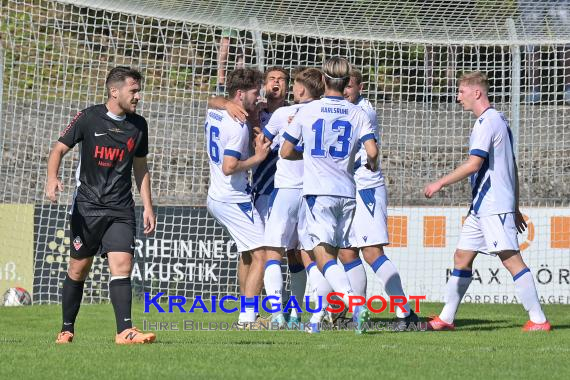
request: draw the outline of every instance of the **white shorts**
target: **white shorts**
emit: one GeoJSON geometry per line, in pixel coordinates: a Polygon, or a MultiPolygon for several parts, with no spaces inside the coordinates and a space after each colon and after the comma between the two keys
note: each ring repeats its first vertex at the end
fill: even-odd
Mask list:
{"type": "Polygon", "coordinates": [[[311,244],[307,249],[312,249],[321,243],[325,243],[334,247],[343,248],[351,246],[348,239],[351,226],[356,206],[356,202],[354,198],[321,195],[317,196],[311,195],[307,195],[305,198],[306,227],[311,244]]]}
{"type": "Polygon", "coordinates": [[[268,203],[268,217],[266,221],[264,240],[265,246],[285,248],[286,250],[295,249],[299,246],[298,231],[299,214],[303,203],[302,189],[297,189],[283,188],[281,189],[275,188],[272,193],[268,203]]]}
{"type": "Polygon", "coordinates": [[[514,219],[514,213],[510,213],[478,217],[470,213],[464,222],[457,247],[458,249],[485,253],[496,253],[510,250],[519,251],[519,246],[517,236],[517,231],[514,219]]]}
{"type": "Polygon", "coordinates": [[[256,200],[255,201],[254,205],[261,218],[263,224],[264,226],[266,222],[269,215],[269,210],[270,206],[269,206],[271,195],[260,194],[262,195],[258,195],[256,200]]]}
{"type": "Polygon", "coordinates": [[[299,242],[298,249],[302,249],[308,251],[310,251],[313,247],[312,242],[309,236],[307,225],[307,221],[306,214],[307,208],[306,201],[305,197],[302,197],[302,201],[301,205],[299,209],[299,216],[297,228],[297,234],[299,242]]]}
{"type": "Polygon", "coordinates": [[[210,213],[228,232],[235,242],[239,252],[246,252],[263,246],[263,241],[264,229],[259,215],[252,202],[238,203],[230,203],[220,202],[208,197],[207,202],[207,208],[210,213]]]}
{"type": "Polygon", "coordinates": [[[385,185],[374,188],[358,190],[356,196],[356,208],[355,215],[349,237],[349,241],[352,247],[358,247],[358,248],[376,245],[387,245],[389,242],[388,238],[387,219],[387,197],[385,185]]]}

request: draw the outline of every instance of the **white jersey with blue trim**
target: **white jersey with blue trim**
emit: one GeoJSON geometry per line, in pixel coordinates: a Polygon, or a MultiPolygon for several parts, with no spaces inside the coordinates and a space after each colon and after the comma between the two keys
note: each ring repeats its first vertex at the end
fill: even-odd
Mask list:
{"type": "Polygon", "coordinates": [[[251,202],[251,188],[249,184],[247,171],[238,172],[231,175],[225,175],[222,170],[224,156],[231,156],[241,160],[245,160],[249,158],[250,150],[250,139],[249,128],[247,124],[234,121],[226,112],[222,110],[208,109],[207,114],[205,128],[207,149],[209,158],[210,174],[210,184],[207,195],[218,202],[234,203],[251,202]]]}
{"type": "MultiPolygon", "coordinates": [[[[279,157],[277,163],[274,182],[275,188],[289,188],[302,189],[303,185],[303,160],[287,160],[279,157]]],[[[305,104],[296,104],[289,106],[279,108],[274,112],[266,126],[264,127],[263,132],[267,138],[282,147],[284,139],[283,136],[285,129],[295,116],[300,108],[305,104]]],[[[295,149],[302,149],[300,142],[295,149]]]]}
{"type": "Polygon", "coordinates": [[[358,150],[357,143],[375,138],[373,128],[366,113],[359,107],[347,101],[341,97],[325,97],[309,103],[300,109],[291,124],[287,126],[283,137],[296,146],[301,139],[304,143],[303,160],[304,164],[303,187],[303,195],[322,195],[337,196],[355,198],[354,164],[355,156],[358,150]]]}
{"type": "MultiPolygon", "coordinates": [[[[373,172],[365,167],[367,160],[367,154],[363,144],[359,144],[360,148],[355,160],[355,172],[354,176],[357,189],[367,189],[381,186],[385,183],[380,164],[378,170],[373,172]]],[[[358,101],[357,106],[361,107],[366,113],[375,132],[374,133],[378,148],[380,148],[380,134],[376,111],[368,99],[360,97],[358,101]]]]}
{"type": "Polygon", "coordinates": [[[484,158],[484,162],[479,171],[471,176],[470,180],[472,188],[472,201],[471,212],[478,216],[486,216],[505,213],[511,213],[515,211],[515,164],[512,135],[505,116],[493,108],[488,108],[479,117],[475,123],[470,138],[469,150],[471,155],[475,155],[484,158]]]}
{"type": "MultiPolygon", "coordinates": [[[[252,183],[253,191],[256,196],[261,195],[270,195],[274,188],[274,179],[279,153],[279,141],[274,140],[270,147],[270,151],[266,159],[257,166],[253,168],[252,183]]],[[[263,109],[260,113],[260,125],[262,129],[264,128],[271,118],[273,113],[271,113],[263,109]]]]}

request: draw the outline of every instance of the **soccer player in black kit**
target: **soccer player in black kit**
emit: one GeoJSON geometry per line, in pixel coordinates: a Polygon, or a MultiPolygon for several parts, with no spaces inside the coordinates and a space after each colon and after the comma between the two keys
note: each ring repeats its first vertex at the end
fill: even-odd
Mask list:
{"type": "Polygon", "coordinates": [[[80,142],[80,160],[76,175],[77,186],[74,193],[70,221],[71,254],[67,275],[64,281],[62,295],[63,325],[55,343],[71,343],[74,336],[74,325],[82,299],[84,283],[96,254],[107,255],[111,276],[109,290],[116,318],[117,332],[115,339],[116,344],[152,343],[155,339],[155,334],[142,332],[132,325],[131,316],[132,290],[130,276],[135,245],[135,216],[131,175],[132,171],[143,202],[144,233],[149,234],[155,230],[155,217],[152,206],[149,174],[146,157],[148,150],[148,131],[146,119],[135,113],[140,94],[142,75],[137,71],[127,67],[116,67],[109,72],[106,81],[107,103],[92,106],[78,113],[60,135],[49,156],[46,195],[54,204],[63,186],[57,177],[62,157],[80,142]]]}

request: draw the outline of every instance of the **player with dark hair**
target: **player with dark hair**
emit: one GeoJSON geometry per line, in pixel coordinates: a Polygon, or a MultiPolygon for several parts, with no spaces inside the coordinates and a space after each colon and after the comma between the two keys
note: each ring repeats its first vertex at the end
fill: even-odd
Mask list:
{"type": "MultiPolygon", "coordinates": [[[[207,113],[205,129],[210,171],[210,185],[208,191],[207,208],[210,213],[228,232],[234,240],[240,253],[240,266],[237,271],[241,294],[246,297],[248,304],[240,315],[239,320],[240,326],[247,328],[257,320],[253,305],[254,297],[259,295],[262,289],[265,260],[265,253],[263,241],[264,229],[263,221],[253,204],[249,175],[249,171],[267,157],[270,143],[263,143],[263,135],[259,135],[255,142],[254,154],[250,155],[251,140],[250,135],[250,126],[246,123],[237,122],[225,110],[209,109],[207,113]],[[245,269],[243,263],[247,264],[245,269]]],[[[261,72],[253,69],[236,69],[228,75],[226,86],[229,96],[229,102],[238,104],[248,111],[254,110],[258,100],[262,79],[261,72]]]]}
{"type": "Polygon", "coordinates": [[[142,75],[137,71],[127,67],[116,67],[110,71],[106,80],[106,86],[108,98],[106,103],[92,106],[78,113],[64,130],[50,152],[47,177],[46,195],[53,203],[57,202],[58,192],[63,190],[62,182],[57,177],[62,159],[76,144],[80,143],[80,159],[76,174],[77,186],[75,190],[71,209],[69,238],[71,242],[71,251],[67,275],[63,283],[62,298],[63,325],[55,343],[71,343],[74,337],[74,324],[81,304],[85,279],[89,272],[95,255],[100,254],[108,259],[111,276],[109,290],[116,318],[117,332],[115,339],[116,344],[151,343],[155,340],[155,334],[142,332],[133,326],[131,317],[132,289],[130,276],[133,265],[133,256],[135,245],[135,214],[131,174],[133,173],[142,199],[144,210],[143,215],[144,233],[149,234],[154,231],[156,222],[152,206],[150,176],[147,165],[148,143],[148,128],[146,120],[135,112],[140,98],[142,75]]]}
{"type": "MultiPolygon", "coordinates": [[[[278,158],[275,176],[275,186],[268,201],[268,213],[265,229],[265,240],[267,256],[267,261],[265,269],[265,286],[267,294],[276,297],[272,304],[280,307],[282,303],[283,283],[281,269],[281,261],[283,254],[287,253],[289,260],[289,268],[291,275],[291,293],[302,306],[306,283],[305,265],[300,264],[292,265],[291,257],[295,255],[298,248],[303,249],[311,243],[306,241],[304,208],[302,204],[303,170],[303,164],[301,160],[294,161],[278,158]]],[[[324,91],[324,84],[322,80],[322,73],[317,68],[307,68],[297,72],[294,79],[293,92],[295,104],[290,106],[281,107],[274,112],[262,131],[268,140],[281,146],[284,140],[283,135],[285,129],[291,122],[298,111],[311,102],[320,98],[324,91]]],[[[271,320],[281,326],[287,321],[291,326],[300,322],[302,318],[293,307],[289,314],[284,314],[280,311],[274,312],[271,320]]],[[[308,274],[312,277],[311,284],[314,289],[322,281],[327,282],[315,266],[311,264],[311,260],[307,252],[302,252],[303,260],[306,265],[308,274]]],[[[302,151],[302,146],[298,144],[297,149],[302,151]]]]}

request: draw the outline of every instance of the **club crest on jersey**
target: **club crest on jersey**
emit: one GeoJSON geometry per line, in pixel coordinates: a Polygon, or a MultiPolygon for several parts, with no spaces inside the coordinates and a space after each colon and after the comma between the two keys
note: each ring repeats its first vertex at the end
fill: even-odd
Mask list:
{"type": "Polygon", "coordinates": [[[73,245],[76,251],[77,251],[81,248],[83,244],[80,237],[78,236],[76,236],[73,241],[73,245]]]}
{"type": "Polygon", "coordinates": [[[134,139],[131,137],[130,137],[127,142],[127,148],[130,153],[134,148],[135,144],[135,143],[134,139]]]}
{"type": "Polygon", "coordinates": [[[363,236],[363,239],[366,243],[367,241],[368,236],[367,238],[367,236],[363,236]]]}

